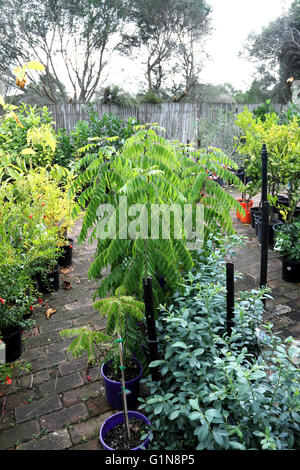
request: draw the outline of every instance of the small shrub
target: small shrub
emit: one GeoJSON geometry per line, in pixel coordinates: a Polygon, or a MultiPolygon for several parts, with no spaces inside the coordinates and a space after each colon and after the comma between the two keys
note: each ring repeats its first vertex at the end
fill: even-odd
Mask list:
{"type": "Polygon", "coordinates": [[[208,254],[207,261],[197,265],[195,271],[186,278],[183,292],[177,292],[169,308],[161,308],[157,324],[161,359],[150,364],[150,367],[160,367],[161,379],[154,383],[149,377],[145,381],[150,390],[149,397],[141,400],[140,408],[151,421],[153,433],[151,449],[202,450],[254,449],[283,450],[300,448],[300,427],[298,370],[291,361],[295,348],[286,349],[292,338],[283,341],[272,334],[271,326],[265,326],[269,342],[267,346],[259,336],[255,337],[255,330],[261,323],[263,308],[262,299],[268,294],[263,291],[253,291],[242,296],[237,300],[235,308],[235,325],[230,339],[225,332],[226,305],[224,276],[224,264],[220,251],[208,254]]]}

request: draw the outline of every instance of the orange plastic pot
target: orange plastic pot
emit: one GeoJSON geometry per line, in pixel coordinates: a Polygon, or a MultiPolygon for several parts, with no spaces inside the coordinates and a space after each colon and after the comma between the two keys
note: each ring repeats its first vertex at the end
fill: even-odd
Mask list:
{"type": "Polygon", "coordinates": [[[250,224],[251,222],[251,216],[250,209],[247,209],[245,208],[246,215],[244,217],[240,217],[241,222],[246,224],[250,224]]]}
{"type": "MultiPolygon", "coordinates": [[[[237,210],[236,215],[239,220],[241,217],[241,215],[237,210]]],[[[238,201],[242,206],[243,201],[244,203],[243,199],[237,199],[237,203],[238,201]]]]}
{"type": "Polygon", "coordinates": [[[244,223],[251,223],[251,218],[250,209],[253,205],[253,200],[248,201],[250,202],[245,201],[242,199],[237,199],[237,200],[244,209],[246,213],[244,217],[238,210],[237,213],[237,218],[238,218],[244,223]]]}

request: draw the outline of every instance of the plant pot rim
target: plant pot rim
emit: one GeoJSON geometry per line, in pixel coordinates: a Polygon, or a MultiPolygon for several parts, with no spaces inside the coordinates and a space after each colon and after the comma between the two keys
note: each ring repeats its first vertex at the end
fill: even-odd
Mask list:
{"type": "Polygon", "coordinates": [[[47,274],[51,274],[56,272],[60,270],[60,268],[59,264],[56,264],[54,268],[50,271],[49,270],[47,274]]]}
{"type": "Polygon", "coordinates": [[[73,245],[74,241],[74,239],[69,237],[66,237],[63,241],[67,243],[63,245],[58,245],[61,247],[67,247],[71,245],[73,245]]]}
{"type": "MultiPolygon", "coordinates": [[[[119,411],[121,412],[115,413],[106,419],[102,425],[99,432],[99,438],[102,445],[106,450],[115,450],[107,445],[104,440],[106,433],[102,438],[103,431],[105,427],[105,425],[111,421],[117,419],[117,423],[116,424],[122,423],[124,420],[124,415],[123,411],[119,411]]],[[[128,411],[128,414],[129,418],[132,417],[140,418],[143,421],[149,426],[151,426],[151,424],[147,417],[141,413],[140,413],[136,411],[128,411]]],[[[148,441],[150,434],[150,430],[149,433],[146,439],[137,447],[128,450],[139,450],[141,446],[142,446],[148,441]]],[[[113,426],[109,429],[111,429],[115,426],[113,426]]]]}
{"type": "MultiPolygon", "coordinates": [[[[106,368],[113,360],[112,358],[111,360],[102,364],[101,369],[101,374],[104,379],[109,383],[116,384],[121,384],[121,381],[117,381],[109,379],[105,374],[104,372],[104,368],[106,368]]],[[[137,365],[140,369],[140,371],[136,377],[128,381],[125,380],[125,383],[127,386],[133,383],[138,380],[142,376],[143,370],[143,368],[139,361],[135,358],[133,358],[137,365]]]]}
{"type": "Polygon", "coordinates": [[[21,331],[22,333],[22,328],[19,326],[12,326],[10,327],[0,328],[0,330],[2,338],[3,340],[3,337],[10,337],[20,333],[21,331]]]}

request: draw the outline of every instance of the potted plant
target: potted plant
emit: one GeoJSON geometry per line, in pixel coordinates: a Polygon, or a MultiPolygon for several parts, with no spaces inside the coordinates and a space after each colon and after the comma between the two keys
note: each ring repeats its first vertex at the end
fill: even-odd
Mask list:
{"type": "Polygon", "coordinates": [[[72,337],[76,337],[69,346],[69,350],[76,358],[84,352],[88,352],[88,364],[93,364],[102,360],[101,373],[105,387],[107,400],[113,409],[117,409],[121,410],[123,406],[121,392],[122,392],[120,360],[117,343],[114,338],[119,336],[123,338],[123,354],[126,365],[126,379],[125,384],[126,388],[130,393],[128,396],[128,405],[133,408],[136,406],[139,389],[139,384],[143,370],[143,366],[146,362],[146,353],[144,343],[144,338],[139,328],[138,322],[142,322],[144,318],[144,303],[138,301],[132,297],[124,295],[125,289],[120,287],[112,297],[100,300],[94,303],[94,308],[100,311],[100,314],[107,317],[106,335],[99,331],[92,331],[86,328],[76,329],[68,329],[61,331],[61,336],[72,337]]]}
{"type": "Polygon", "coordinates": [[[300,282],[300,220],[296,219],[294,222],[287,224],[281,224],[277,231],[276,229],[274,250],[279,252],[282,263],[282,278],[287,282],[300,282]]]}
{"type": "Polygon", "coordinates": [[[128,391],[126,386],[124,370],[126,369],[123,359],[123,339],[119,337],[117,341],[118,342],[120,362],[123,406],[123,412],[112,415],[104,422],[100,429],[99,438],[101,443],[105,450],[141,450],[142,448],[146,449],[148,446],[150,438],[150,429],[151,425],[149,420],[143,415],[135,411],[128,411],[127,396],[128,391]]]}
{"type": "Polygon", "coordinates": [[[32,282],[23,266],[9,263],[5,264],[1,262],[0,271],[0,334],[4,343],[6,344],[6,363],[14,361],[20,357],[22,350],[21,338],[23,329],[31,327],[35,322],[26,316],[33,311],[36,297],[36,293],[31,286],[32,282]]]}
{"type": "Polygon", "coordinates": [[[247,223],[247,224],[251,223],[251,215],[250,211],[253,205],[253,200],[252,198],[258,193],[260,188],[257,181],[249,181],[245,187],[245,191],[242,194],[242,199],[238,200],[245,211],[245,215],[241,214],[238,210],[237,212],[237,216],[241,221],[243,223],[247,223]]]}
{"type": "Polygon", "coordinates": [[[54,290],[55,291],[59,289],[59,271],[58,258],[60,253],[60,249],[57,245],[56,237],[52,238],[48,236],[46,237],[42,237],[38,240],[34,240],[30,248],[26,254],[28,261],[28,267],[33,278],[36,279],[38,286],[38,290],[43,293],[48,293],[54,290]]]}
{"type": "Polygon", "coordinates": [[[69,238],[61,239],[60,240],[58,244],[58,247],[62,250],[60,255],[58,259],[58,265],[61,267],[67,267],[71,266],[72,262],[73,246],[74,241],[73,239],[68,237],[69,238]]]}
{"type": "Polygon", "coordinates": [[[128,411],[128,391],[125,379],[124,353],[123,342],[123,338],[119,337],[116,341],[118,343],[120,364],[121,378],[121,392],[123,403],[123,412],[118,413],[113,415],[106,420],[100,428],[99,439],[105,450],[139,450],[147,448],[150,440],[150,429],[151,425],[147,417],[138,412],[132,411],[128,411]]]}
{"type": "Polygon", "coordinates": [[[151,424],[145,415],[136,411],[128,411],[129,420],[136,420],[134,424],[130,424],[131,428],[135,431],[130,433],[130,443],[128,448],[126,436],[124,436],[123,423],[124,425],[124,413],[121,412],[114,414],[107,419],[105,421],[101,427],[99,437],[101,443],[105,450],[122,450],[126,449],[133,450],[140,450],[145,449],[148,447],[150,439],[150,434],[149,429],[151,428],[151,424]],[[115,439],[115,443],[114,447],[111,447],[106,443],[110,441],[113,442],[114,436],[118,436],[115,439]],[[139,422],[142,423],[142,429],[139,425],[139,422]],[[136,442],[135,444],[133,441],[133,435],[136,442]],[[120,430],[118,434],[117,426],[118,426],[120,430]],[[120,432],[123,439],[120,439],[120,432]]]}
{"type": "MultiPolygon", "coordinates": [[[[291,202],[296,199],[299,199],[299,181],[300,177],[299,162],[299,146],[300,130],[296,118],[285,124],[280,124],[278,116],[274,113],[266,114],[264,121],[255,119],[254,115],[246,107],[245,110],[237,116],[237,124],[244,133],[244,141],[239,149],[242,154],[247,155],[245,162],[247,169],[247,173],[252,180],[261,181],[261,152],[262,144],[265,143],[268,151],[268,197],[270,204],[270,225],[272,225],[274,220],[273,213],[278,210],[276,207],[278,196],[283,192],[288,193],[288,201],[292,214],[294,213],[291,202]]],[[[270,227],[270,241],[272,238],[272,227],[270,227]]]]}

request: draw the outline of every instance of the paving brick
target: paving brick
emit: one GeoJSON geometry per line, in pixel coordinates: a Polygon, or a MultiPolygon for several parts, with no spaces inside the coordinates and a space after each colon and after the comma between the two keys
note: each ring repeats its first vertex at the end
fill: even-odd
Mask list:
{"type": "Polygon", "coordinates": [[[87,374],[85,372],[81,375],[83,375],[83,379],[85,383],[90,383],[95,381],[99,381],[100,378],[102,381],[101,373],[101,369],[99,365],[98,366],[90,367],[87,374]],[[88,376],[89,378],[89,379],[87,378],[88,376]]]}
{"type": "Polygon", "coordinates": [[[33,388],[35,389],[31,389],[14,393],[9,393],[6,398],[5,403],[5,409],[12,409],[22,405],[25,401],[29,402],[30,401],[38,398],[39,393],[37,388],[33,388]]]}
{"type": "Polygon", "coordinates": [[[29,330],[23,332],[22,338],[23,340],[26,339],[39,335],[39,329],[37,325],[36,327],[34,327],[29,330]]]}
{"type": "Polygon", "coordinates": [[[44,356],[45,354],[45,347],[36,347],[38,348],[33,348],[25,350],[22,354],[22,359],[23,359],[30,362],[31,361],[39,358],[44,356]]]}
{"type": "Polygon", "coordinates": [[[53,431],[62,427],[69,424],[76,423],[84,418],[88,417],[89,415],[86,405],[83,403],[79,403],[75,405],[67,408],[64,408],[60,410],[46,415],[41,418],[40,421],[42,428],[49,431],[53,431]]]}
{"type": "Polygon", "coordinates": [[[0,450],[4,450],[9,448],[17,444],[15,443],[28,441],[32,438],[34,434],[38,434],[40,432],[40,428],[39,424],[36,420],[32,420],[32,421],[12,427],[8,429],[0,434],[0,450]]]}
{"type": "Polygon", "coordinates": [[[290,299],[295,300],[299,300],[300,302],[300,289],[299,287],[299,291],[287,291],[284,295],[290,299]]]}
{"type": "Polygon", "coordinates": [[[112,409],[108,402],[107,402],[105,394],[105,390],[104,392],[97,397],[91,398],[86,402],[88,410],[90,416],[98,416],[107,412],[112,411],[112,409]]]}
{"type": "Polygon", "coordinates": [[[66,407],[70,406],[82,401],[86,398],[97,397],[104,393],[104,388],[102,387],[100,382],[94,382],[75,389],[74,390],[70,390],[64,393],[62,397],[63,403],[66,407]]]}
{"type": "Polygon", "coordinates": [[[51,332],[58,331],[62,331],[60,330],[70,328],[73,326],[71,320],[63,321],[58,321],[54,322],[50,320],[48,321],[50,322],[45,325],[43,325],[39,328],[41,334],[45,334],[51,332]]]}
{"type": "MultiPolygon", "coordinates": [[[[101,322],[101,317],[99,313],[97,314],[96,315],[94,310],[93,314],[83,316],[74,320],[73,321],[73,325],[76,327],[80,326],[85,325],[88,323],[97,322],[101,322]]],[[[104,319],[102,322],[102,326],[104,327],[106,323],[106,322],[104,319]]]]}
{"type": "Polygon", "coordinates": [[[33,386],[38,385],[50,379],[50,374],[48,370],[40,370],[42,371],[35,372],[31,374],[31,373],[22,377],[18,380],[18,384],[23,387],[28,388],[32,385],[33,386]]]}
{"type": "Polygon", "coordinates": [[[40,385],[40,391],[43,395],[47,395],[55,393],[60,393],[80,386],[84,384],[82,377],[79,371],[73,373],[62,377],[58,377],[56,381],[56,379],[45,382],[40,385]]]}
{"type": "Polygon", "coordinates": [[[46,325],[50,323],[50,322],[54,322],[63,321],[64,319],[65,310],[63,306],[57,306],[59,305],[51,306],[49,304],[49,307],[47,307],[43,313],[42,317],[38,319],[38,322],[39,326],[46,325]],[[49,319],[46,316],[46,311],[48,308],[53,308],[57,311],[55,313],[51,315],[49,319]]]}
{"type": "Polygon", "coordinates": [[[58,342],[51,344],[50,344],[47,346],[45,346],[46,355],[51,354],[58,352],[65,352],[67,349],[72,339],[64,339],[60,342],[58,342]]]}
{"type": "Polygon", "coordinates": [[[98,438],[94,438],[92,439],[91,439],[86,442],[82,442],[82,443],[72,447],[69,449],[67,450],[78,450],[82,451],[87,450],[91,451],[94,450],[103,450],[103,447],[102,447],[98,438]]]}
{"type": "MultiPolygon", "coordinates": [[[[300,298],[295,300],[291,303],[293,307],[292,308],[296,310],[300,310],[300,298]]],[[[300,290],[300,284],[299,286],[299,292],[300,290]]]]}
{"type": "Polygon", "coordinates": [[[14,420],[14,415],[13,410],[10,410],[2,409],[2,412],[0,416],[0,432],[8,428],[12,427],[12,425],[15,425],[14,420]]]}
{"type": "Polygon", "coordinates": [[[58,352],[53,354],[47,355],[31,363],[31,371],[35,372],[36,371],[40,370],[53,366],[53,364],[63,363],[66,359],[66,355],[62,352],[58,352]]]}
{"type": "Polygon", "coordinates": [[[83,438],[90,439],[98,436],[99,434],[100,428],[105,420],[114,413],[112,411],[106,413],[102,415],[77,424],[71,425],[69,429],[70,436],[73,444],[80,444],[83,438]]]}
{"type": "Polygon", "coordinates": [[[33,440],[21,445],[17,448],[20,450],[59,450],[68,449],[72,445],[67,429],[62,429],[57,431],[50,433],[46,436],[39,439],[33,440]]]}
{"type": "Polygon", "coordinates": [[[64,362],[59,365],[58,368],[60,375],[66,375],[70,374],[75,371],[84,371],[86,367],[86,358],[82,358],[78,360],[74,360],[69,362],[64,362]]]}
{"type": "Polygon", "coordinates": [[[65,309],[68,310],[77,310],[82,309],[83,311],[86,307],[90,307],[93,305],[93,301],[90,299],[86,299],[82,300],[76,301],[66,304],[65,305],[65,309]]]}
{"type": "Polygon", "coordinates": [[[50,343],[57,341],[60,341],[60,337],[58,332],[55,331],[48,334],[35,336],[31,338],[28,339],[25,343],[25,349],[29,349],[34,348],[39,346],[43,346],[50,343]]]}
{"type": "Polygon", "coordinates": [[[17,423],[23,422],[27,420],[45,415],[46,413],[50,413],[57,410],[62,408],[62,404],[58,394],[53,396],[45,398],[31,402],[30,404],[21,406],[15,409],[15,417],[17,423]]]}

